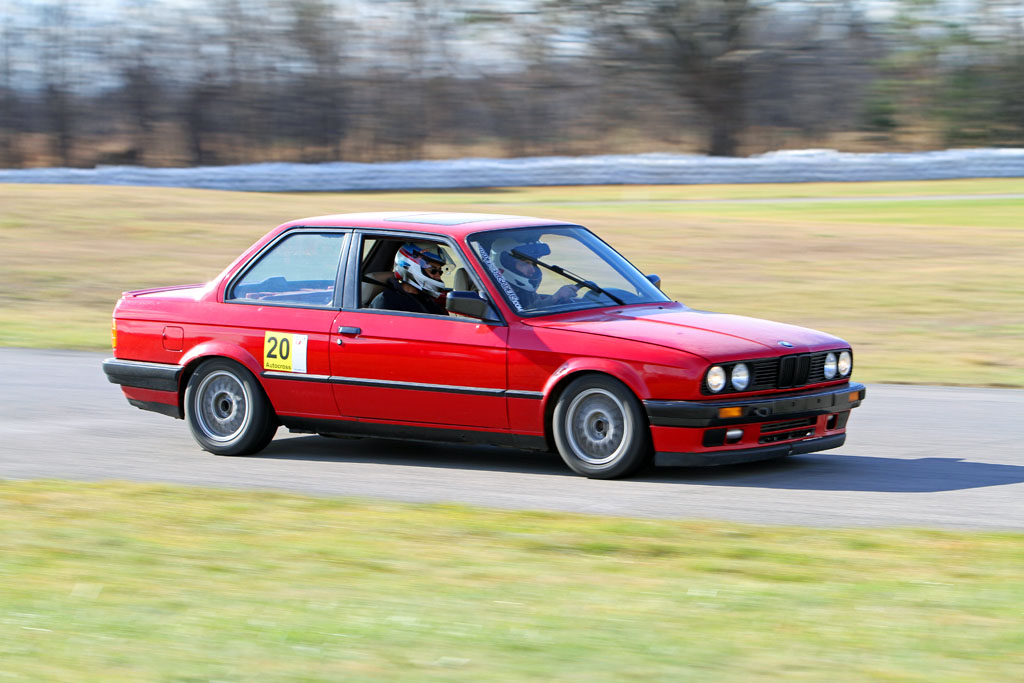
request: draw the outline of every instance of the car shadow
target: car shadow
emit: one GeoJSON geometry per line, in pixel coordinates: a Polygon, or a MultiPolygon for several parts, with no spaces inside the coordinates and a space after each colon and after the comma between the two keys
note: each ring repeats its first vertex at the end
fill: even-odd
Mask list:
{"type": "MultiPolygon", "coordinates": [[[[679,467],[649,468],[630,478],[631,482],[792,490],[919,493],[950,491],[1014,484],[1024,482],[1024,466],[970,461],[959,458],[905,458],[836,454],[825,452],[760,462],[716,467],[679,467]]],[[[299,436],[274,441],[260,453],[249,457],[267,459],[331,461],[534,474],[575,477],[556,454],[480,445],[425,443],[374,438],[338,439],[315,436],[299,436]]]]}
{"type": "Polygon", "coordinates": [[[576,476],[564,464],[557,454],[493,446],[383,439],[374,437],[350,438],[328,438],[317,436],[301,436],[285,439],[276,439],[261,452],[247,457],[269,459],[329,461],[353,463],[363,463],[487,471],[497,471],[564,476],[576,476]]]}
{"type": "Polygon", "coordinates": [[[664,483],[790,490],[885,492],[895,493],[928,493],[990,487],[1024,482],[1024,466],[970,461],[959,458],[925,457],[921,458],[896,458],[872,456],[816,453],[768,461],[708,468],[651,468],[640,477],[643,481],[664,483]]]}

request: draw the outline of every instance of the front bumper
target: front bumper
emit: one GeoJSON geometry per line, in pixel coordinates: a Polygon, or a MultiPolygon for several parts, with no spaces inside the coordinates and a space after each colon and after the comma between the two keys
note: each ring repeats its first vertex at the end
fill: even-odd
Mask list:
{"type": "Polygon", "coordinates": [[[654,440],[656,465],[696,466],[721,465],[769,459],[838,448],[845,442],[845,430],[850,411],[861,405],[866,393],[863,384],[847,383],[829,388],[764,397],[737,398],[709,401],[668,401],[650,400],[644,402],[654,440]]]}
{"type": "Polygon", "coordinates": [[[847,411],[860,405],[866,393],[864,385],[857,383],[849,383],[837,387],[772,397],[752,397],[745,399],[731,397],[725,400],[705,401],[672,401],[648,400],[643,402],[651,425],[677,427],[710,427],[804,417],[847,411]],[[722,408],[741,408],[741,416],[727,418],[719,417],[722,408]],[[858,398],[853,398],[855,392],[858,398]]]}
{"type": "Polygon", "coordinates": [[[655,453],[655,466],[678,466],[693,467],[716,466],[752,462],[780,458],[800,454],[811,453],[840,447],[845,443],[846,434],[842,433],[828,436],[775,445],[731,450],[690,453],[660,452],[655,453]]]}

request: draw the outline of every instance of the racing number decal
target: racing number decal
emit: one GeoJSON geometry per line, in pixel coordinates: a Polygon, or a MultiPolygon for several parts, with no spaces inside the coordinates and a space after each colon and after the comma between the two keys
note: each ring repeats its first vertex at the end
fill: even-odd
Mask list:
{"type": "Polygon", "coordinates": [[[266,331],[264,340],[263,361],[264,369],[290,372],[305,373],[306,367],[307,335],[301,335],[279,332],[266,331]]]}

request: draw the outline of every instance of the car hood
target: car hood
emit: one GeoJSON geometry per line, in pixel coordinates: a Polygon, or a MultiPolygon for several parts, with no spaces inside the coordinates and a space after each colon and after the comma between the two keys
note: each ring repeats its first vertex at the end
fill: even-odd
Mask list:
{"type": "Polygon", "coordinates": [[[703,357],[709,361],[719,361],[778,356],[848,346],[842,339],[815,330],[761,319],[689,309],[681,304],[673,303],[608,310],[588,311],[550,318],[525,320],[526,324],[539,328],[559,329],[631,340],[673,348],[703,357]]]}

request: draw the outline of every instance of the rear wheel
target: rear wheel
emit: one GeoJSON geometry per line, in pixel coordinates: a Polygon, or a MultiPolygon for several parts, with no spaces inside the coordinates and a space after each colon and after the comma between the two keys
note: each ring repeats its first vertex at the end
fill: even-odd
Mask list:
{"type": "Polygon", "coordinates": [[[568,466],[576,472],[588,477],[605,479],[626,476],[635,472],[648,462],[651,451],[649,429],[639,401],[625,385],[610,377],[599,375],[585,375],[571,382],[558,400],[553,414],[553,436],[559,453],[568,466]]]}
{"type": "Polygon", "coordinates": [[[192,435],[203,449],[219,455],[245,455],[260,451],[272,440],[277,428],[276,417],[261,387],[251,373],[239,364],[225,359],[216,359],[203,362],[189,380],[185,394],[185,413],[192,435]]]}

